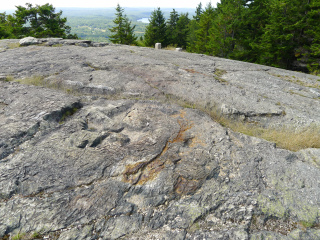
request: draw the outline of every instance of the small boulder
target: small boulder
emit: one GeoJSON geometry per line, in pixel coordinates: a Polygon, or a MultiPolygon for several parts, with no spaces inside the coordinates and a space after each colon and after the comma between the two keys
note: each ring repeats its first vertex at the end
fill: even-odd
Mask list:
{"type": "Polygon", "coordinates": [[[21,39],[19,42],[20,46],[25,46],[39,44],[40,42],[39,40],[33,37],[28,37],[21,39]]]}

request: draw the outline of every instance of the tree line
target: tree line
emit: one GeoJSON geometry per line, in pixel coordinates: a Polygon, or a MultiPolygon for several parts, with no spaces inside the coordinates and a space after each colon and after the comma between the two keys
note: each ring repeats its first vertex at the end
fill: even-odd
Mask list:
{"type": "MultiPolygon", "coordinates": [[[[209,3],[204,9],[201,3],[197,6],[194,16],[189,17],[188,13],[178,13],[174,8],[167,20],[159,7],[153,11],[149,19],[149,23],[146,27],[144,37],[137,38],[134,34],[135,27],[124,13],[124,9],[118,4],[115,17],[113,21],[114,27],[109,29],[111,33],[109,39],[114,43],[152,46],[159,41],[164,47],[169,46],[180,47],[189,52],[198,53],[267,65],[316,74],[320,74],[320,0],[223,0],[214,7],[209,3]]],[[[49,4],[32,6],[34,5],[26,3],[26,7],[18,6],[14,14],[8,15],[0,12],[0,39],[7,38],[22,38],[27,36],[46,37],[78,38],[76,34],[70,34],[71,28],[66,25],[67,19],[62,17],[62,11],[56,13],[54,7],[49,4]]]]}
{"type": "MultiPolygon", "coordinates": [[[[145,31],[144,39],[140,39],[140,45],[152,46],[159,41],[164,46],[170,45],[184,48],[189,52],[199,53],[261,64],[293,70],[302,71],[320,75],[320,0],[221,0],[215,9],[210,3],[204,8],[199,3],[193,17],[189,18],[188,14],[179,13],[174,10],[170,13],[170,17],[166,21],[160,8],[155,9],[152,13],[145,31]]],[[[135,40],[128,44],[137,44],[135,40]]]]}

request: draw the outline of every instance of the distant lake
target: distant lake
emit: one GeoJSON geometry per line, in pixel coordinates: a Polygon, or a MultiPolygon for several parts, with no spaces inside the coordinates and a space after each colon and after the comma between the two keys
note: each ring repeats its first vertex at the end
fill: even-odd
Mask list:
{"type": "Polygon", "coordinates": [[[143,23],[149,23],[149,18],[143,18],[136,20],[139,21],[143,23]]]}

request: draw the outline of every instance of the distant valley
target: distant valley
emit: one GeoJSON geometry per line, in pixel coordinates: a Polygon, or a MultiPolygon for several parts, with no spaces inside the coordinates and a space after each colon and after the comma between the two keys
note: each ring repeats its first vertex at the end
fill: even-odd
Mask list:
{"type": "MultiPolygon", "coordinates": [[[[109,29],[114,26],[113,20],[115,17],[115,8],[106,8],[102,9],[94,8],[61,8],[64,17],[67,17],[67,24],[72,28],[71,32],[76,34],[82,39],[86,39],[99,42],[109,42],[108,37],[110,33],[109,29]]],[[[136,27],[135,30],[135,35],[139,37],[144,35],[145,28],[148,23],[148,19],[155,8],[125,8],[125,13],[136,27]]],[[[189,13],[189,17],[193,15],[196,9],[184,8],[177,8],[176,11],[180,13],[189,13]]],[[[163,8],[162,11],[166,19],[169,18],[170,12],[173,10],[169,8],[163,8]]]]}

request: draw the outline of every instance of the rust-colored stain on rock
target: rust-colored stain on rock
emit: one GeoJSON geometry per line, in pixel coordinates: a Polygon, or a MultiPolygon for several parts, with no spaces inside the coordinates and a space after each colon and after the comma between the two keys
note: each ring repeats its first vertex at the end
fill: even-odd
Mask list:
{"type": "Polygon", "coordinates": [[[161,171],[165,166],[166,162],[167,161],[164,161],[159,158],[157,158],[157,159],[153,161],[145,167],[144,171],[143,172],[140,177],[139,181],[137,183],[138,185],[142,185],[151,180],[155,178],[161,171]]]}
{"type": "Polygon", "coordinates": [[[193,193],[198,189],[200,185],[200,181],[198,180],[189,180],[181,176],[180,175],[175,185],[175,192],[180,195],[183,195],[193,193]]]}
{"type": "Polygon", "coordinates": [[[134,185],[135,184],[139,181],[143,167],[147,165],[149,163],[147,162],[138,162],[138,163],[127,165],[125,170],[123,174],[123,180],[126,182],[130,183],[134,185]]]}
{"type": "MultiPolygon", "coordinates": [[[[142,185],[149,181],[154,179],[164,168],[169,162],[168,156],[166,157],[164,156],[170,147],[171,144],[179,143],[184,142],[189,140],[185,136],[185,132],[193,127],[193,123],[185,119],[186,112],[182,110],[179,115],[173,116],[179,118],[177,121],[180,127],[179,131],[173,139],[168,141],[164,147],[159,155],[150,161],[144,162],[140,162],[133,164],[127,165],[125,170],[123,174],[123,181],[130,183],[134,185],[139,184],[137,185],[142,185]]],[[[194,185],[198,185],[192,182],[185,183],[184,179],[179,181],[182,182],[177,185],[177,192],[181,192],[181,194],[192,191],[194,185]]]]}

